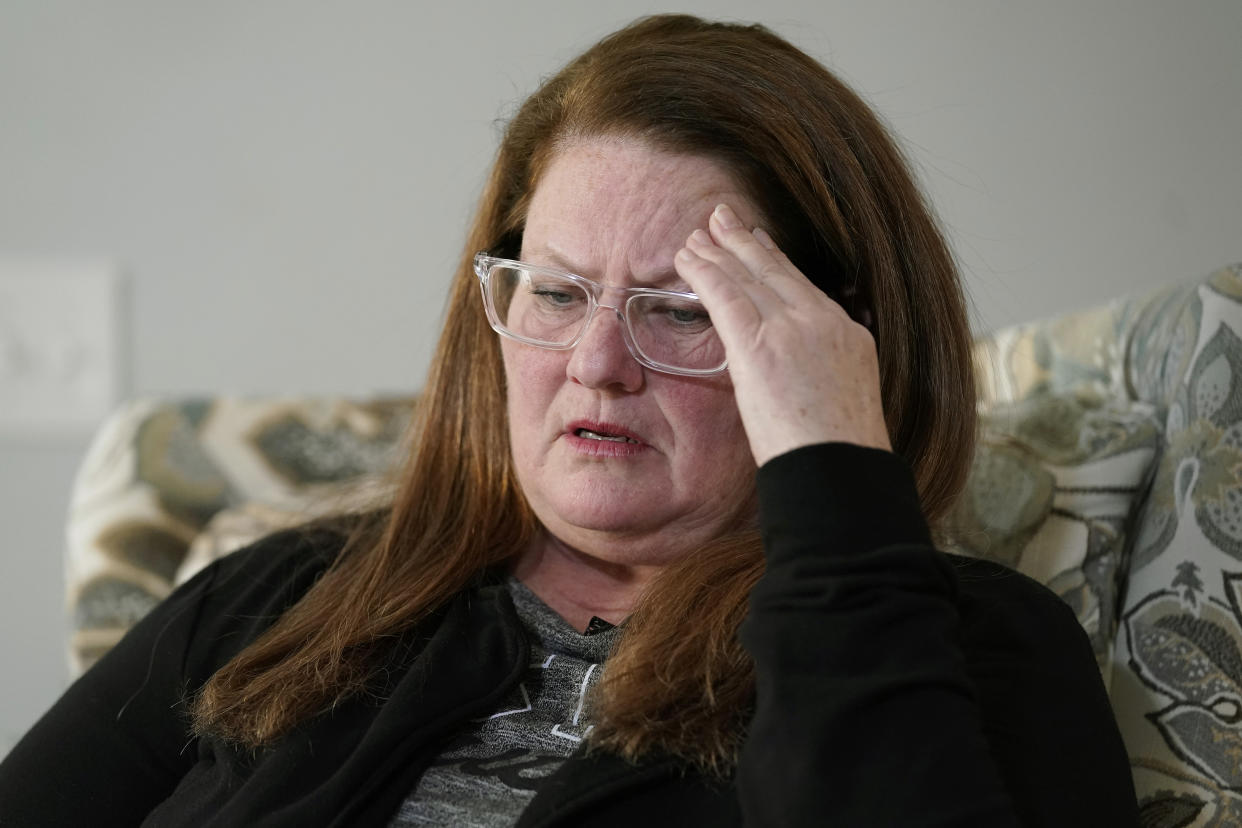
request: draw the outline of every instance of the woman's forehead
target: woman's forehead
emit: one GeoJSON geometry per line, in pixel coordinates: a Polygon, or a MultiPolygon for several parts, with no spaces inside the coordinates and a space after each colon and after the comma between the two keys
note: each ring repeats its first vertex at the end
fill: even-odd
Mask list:
{"type": "Polygon", "coordinates": [[[668,153],[637,139],[608,138],[576,141],[557,149],[532,197],[525,224],[521,258],[570,270],[598,280],[624,273],[642,281],[665,279],[672,269],[671,260],[691,231],[704,226],[717,203],[727,202],[753,225],[759,215],[733,176],[720,162],[704,156],[668,153]]]}

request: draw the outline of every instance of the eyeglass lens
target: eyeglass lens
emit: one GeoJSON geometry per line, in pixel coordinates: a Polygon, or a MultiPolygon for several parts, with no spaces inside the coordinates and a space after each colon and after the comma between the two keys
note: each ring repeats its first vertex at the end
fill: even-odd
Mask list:
{"type": "MultiPolygon", "coordinates": [[[[567,277],[496,264],[491,270],[488,281],[490,295],[498,321],[508,332],[532,343],[564,347],[575,341],[583,331],[592,305],[590,294],[584,286],[567,277]]],[[[716,369],[725,362],[724,348],[701,302],[672,296],[635,294],[626,302],[624,315],[633,343],[646,359],[669,367],[693,370],[716,369]]]]}

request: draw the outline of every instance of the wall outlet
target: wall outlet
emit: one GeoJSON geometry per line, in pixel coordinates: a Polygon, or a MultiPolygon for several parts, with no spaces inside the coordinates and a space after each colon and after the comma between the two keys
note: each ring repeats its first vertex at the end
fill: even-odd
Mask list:
{"type": "Polygon", "coordinates": [[[43,435],[79,435],[91,433],[117,404],[120,387],[120,280],[114,268],[100,264],[35,261],[0,261],[0,436],[20,438],[43,435]]]}

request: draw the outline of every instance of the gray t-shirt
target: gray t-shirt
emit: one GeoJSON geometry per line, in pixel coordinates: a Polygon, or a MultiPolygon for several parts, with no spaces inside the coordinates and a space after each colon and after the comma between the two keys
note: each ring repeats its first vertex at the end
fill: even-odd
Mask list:
{"type": "Polygon", "coordinates": [[[394,828],[453,825],[463,828],[500,828],[514,825],[542,782],[574,752],[591,728],[585,703],[588,692],[599,680],[605,659],[620,634],[620,628],[608,627],[597,632],[579,633],[516,578],[509,576],[506,583],[530,642],[530,662],[521,682],[489,717],[467,723],[421,777],[415,789],[400,808],[391,824],[394,828]]]}

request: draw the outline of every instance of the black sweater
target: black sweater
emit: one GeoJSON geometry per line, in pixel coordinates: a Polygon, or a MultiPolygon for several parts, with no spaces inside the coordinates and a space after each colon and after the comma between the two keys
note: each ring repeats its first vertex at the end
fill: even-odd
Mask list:
{"type": "MultiPolygon", "coordinates": [[[[636,767],[610,756],[576,756],[545,782],[519,826],[899,826],[948,825],[1129,826],[1138,822],[1129,766],[1087,639],[1068,608],[1038,583],[994,565],[943,555],[932,549],[908,468],[892,454],[840,443],[793,451],[766,464],[757,476],[768,570],[755,588],[740,638],[757,665],[757,704],[738,768],[731,780],[711,780],[659,756],[636,767]]],[[[339,550],[341,539],[330,532],[289,532],[270,538],[212,565],[179,589],[70,689],[0,764],[0,826],[384,826],[430,762],[465,720],[488,714],[520,679],[527,662],[527,645],[506,590],[483,583],[464,592],[394,646],[386,685],[309,722],[254,758],[188,734],[184,699],[305,592],[339,550]]]]}

